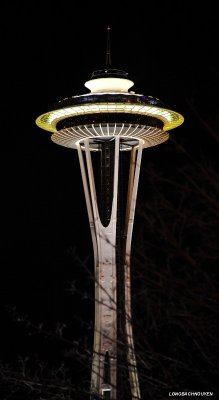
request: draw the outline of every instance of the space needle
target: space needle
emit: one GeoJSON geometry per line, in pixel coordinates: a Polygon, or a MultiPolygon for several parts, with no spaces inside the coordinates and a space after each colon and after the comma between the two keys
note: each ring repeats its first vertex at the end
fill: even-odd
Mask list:
{"type": "Polygon", "coordinates": [[[169,138],[169,131],[183,123],[183,115],[165,108],[159,99],[129,91],[134,84],[123,70],[111,69],[110,36],[110,28],[108,27],[106,62],[105,69],[94,71],[84,86],[91,91],[86,94],[69,97],[58,102],[53,109],[39,116],[35,123],[41,128],[50,132],[52,141],[59,145],[77,150],[78,154],[92,239],[94,256],[95,304],[95,322],[91,382],[91,399],[119,400],[123,398],[123,387],[129,385],[129,399],[134,400],[141,399],[133,335],[131,301],[131,246],[140,168],[143,149],[163,143],[169,138]]]}

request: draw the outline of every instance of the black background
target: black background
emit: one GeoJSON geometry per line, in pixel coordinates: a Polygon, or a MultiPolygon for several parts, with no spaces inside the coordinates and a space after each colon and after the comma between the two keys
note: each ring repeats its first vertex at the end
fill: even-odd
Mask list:
{"type": "MultiPolygon", "coordinates": [[[[76,152],[56,145],[50,141],[50,134],[39,129],[35,124],[35,119],[57,101],[68,96],[86,93],[84,82],[90,78],[92,71],[105,67],[106,37],[106,26],[111,25],[112,67],[126,70],[135,83],[134,92],[158,97],[169,107],[183,114],[185,118],[185,123],[170,134],[194,155],[207,149],[207,158],[216,160],[217,156],[214,142],[187,105],[191,99],[199,113],[209,123],[213,123],[217,131],[219,127],[218,102],[219,77],[218,66],[218,16],[214,2],[171,1],[161,2],[156,1],[120,2],[61,2],[56,4],[51,1],[3,2],[1,14],[1,161],[1,275],[0,288],[3,338],[1,348],[2,360],[14,361],[20,355],[41,353],[45,360],[51,360],[54,346],[59,354],[58,347],[32,338],[34,329],[43,321],[46,330],[57,330],[57,322],[70,324],[70,328],[66,328],[66,339],[78,341],[83,334],[83,320],[89,323],[93,318],[93,302],[86,299],[86,293],[92,290],[92,279],[80,265],[86,259],[92,273],[92,249],[79,166],[76,152]],[[29,328],[19,325],[19,318],[32,324],[29,328]]],[[[177,156],[166,159],[169,141],[160,147],[144,151],[143,164],[146,170],[149,161],[155,162],[157,167],[167,172],[177,166],[177,156]]],[[[148,195],[142,174],[139,191],[141,198],[148,195]]],[[[92,333],[88,343],[92,348],[92,333]]],[[[89,380],[89,372],[84,373],[89,380]]]]}

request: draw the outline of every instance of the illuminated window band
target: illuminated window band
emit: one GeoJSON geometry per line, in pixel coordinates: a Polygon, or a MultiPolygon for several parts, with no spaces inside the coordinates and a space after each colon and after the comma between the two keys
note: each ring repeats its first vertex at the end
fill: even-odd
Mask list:
{"type": "Polygon", "coordinates": [[[57,132],[56,126],[58,122],[69,117],[91,114],[110,113],[124,113],[149,116],[154,117],[162,121],[164,125],[163,128],[164,131],[170,130],[177,127],[183,123],[184,119],[182,115],[174,111],[168,109],[157,107],[145,105],[141,105],[122,103],[93,103],[91,104],[85,104],[78,106],[73,106],[51,111],[41,115],[36,120],[36,124],[41,128],[48,131],[53,132],[57,132]]]}
{"type": "Polygon", "coordinates": [[[164,142],[169,138],[169,134],[161,129],[156,127],[138,125],[134,124],[110,123],[99,123],[101,124],[96,124],[76,126],[68,128],[62,129],[54,133],[51,137],[52,141],[62,146],[72,148],[76,148],[77,142],[82,141],[86,138],[90,138],[90,150],[98,150],[98,146],[95,145],[98,141],[119,135],[122,139],[122,146],[121,150],[131,150],[130,143],[135,139],[142,140],[144,148],[151,147],[160,144],[164,142]]]}

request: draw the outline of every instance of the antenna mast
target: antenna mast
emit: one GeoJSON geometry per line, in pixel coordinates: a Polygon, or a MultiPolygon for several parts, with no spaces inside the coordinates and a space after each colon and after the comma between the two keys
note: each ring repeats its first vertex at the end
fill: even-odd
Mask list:
{"type": "Polygon", "coordinates": [[[110,26],[108,26],[107,29],[107,44],[106,59],[106,67],[112,66],[111,65],[111,55],[110,40],[110,26]]]}

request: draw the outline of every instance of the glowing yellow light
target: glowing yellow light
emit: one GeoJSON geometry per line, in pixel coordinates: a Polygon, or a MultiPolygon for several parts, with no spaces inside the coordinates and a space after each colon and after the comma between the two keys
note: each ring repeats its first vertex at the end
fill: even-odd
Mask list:
{"type": "Polygon", "coordinates": [[[145,105],[139,105],[127,103],[97,103],[93,104],[83,104],[85,105],[67,107],[62,109],[51,111],[41,115],[36,120],[36,124],[41,128],[48,131],[53,132],[57,132],[56,126],[58,122],[69,117],[91,114],[110,113],[119,113],[121,112],[139,115],[151,116],[156,118],[162,121],[164,125],[163,128],[164,131],[170,130],[182,124],[184,120],[183,116],[176,112],[171,110],[158,107],[149,106],[145,105]]]}

